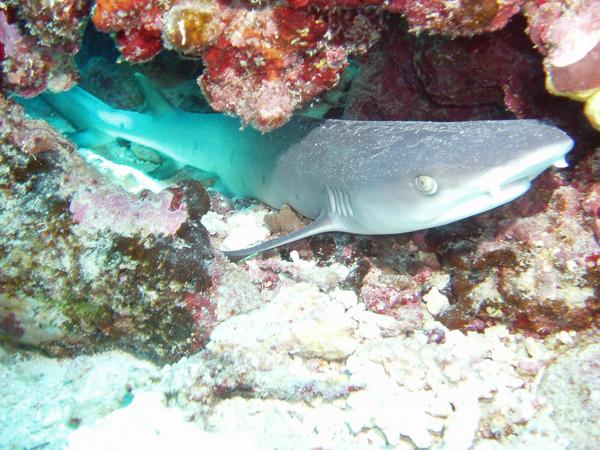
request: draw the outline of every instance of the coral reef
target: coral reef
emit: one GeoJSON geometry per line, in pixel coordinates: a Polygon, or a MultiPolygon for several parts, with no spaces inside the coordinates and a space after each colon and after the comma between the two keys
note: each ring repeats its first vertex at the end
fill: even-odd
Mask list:
{"type": "Polygon", "coordinates": [[[163,48],[161,36],[162,16],[169,1],[157,0],[148,1],[144,0],[98,0],[95,5],[92,20],[97,29],[104,32],[114,32],[119,50],[128,61],[141,62],[151,59],[163,48]]]}
{"type": "Polygon", "coordinates": [[[77,71],[73,59],[79,48],[81,38],[89,9],[89,2],[85,0],[70,0],[57,2],[41,0],[32,0],[24,2],[10,0],[0,5],[0,61],[2,65],[2,75],[0,87],[26,97],[34,96],[47,89],[64,90],[72,86],[77,80],[77,71]]]}
{"type": "Polygon", "coordinates": [[[0,246],[0,263],[3,268],[0,278],[0,331],[18,343],[38,346],[58,353],[72,349],[94,348],[110,341],[150,356],[168,359],[192,350],[194,336],[215,323],[195,322],[196,307],[189,304],[188,296],[207,292],[212,283],[211,269],[213,256],[204,231],[198,220],[208,207],[208,200],[201,184],[190,182],[159,194],[144,192],[138,195],[126,194],[100,177],[72,151],[72,145],[54,130],[26,117],[20,107],[5,101],[2,117],[2,145],[0,154],[2,198],[0,212],[3,236],[0,246]]]}
{"type": "MultiPolygon", "coordinates": [[[[0,95],[0,379],[0,446],[90,448],[90,442],[116,446],[111,431],[125,429],[139,442],[173,447],[181,435],[209,447],[282,448],[557,448],[585,448],[597,435],[600,296],[600,135],[589,127],[577,101],[585,101],[588,121],[598,128],[598,1],[461,1],[299,0],[256,2],[170,0],[6,1],[0,4],[1,92],[32,96],[46,89],[66,89],[78,77],[72,62],[89,12],[97,29],[112,34],[124,60],[146,64],[133,68],[98,58],[84,61],[81,84],[95,95],[121,108],[141,108],[142,100],[130,74],[139,69],[158,82],[174,105],[196,110],[207,107],[183,82],[198,77],[211,105],[265,131],[281,124],[299,107],[337,84],[351,56],[359,72],[333,95],[333,118],[451,120],[537,117],[551,120],[577,140],[568,169],[551,169],[536,180],[531,190],[516,202],[453,225],[396,236],[322,234],[235,264],[224,259],[218,249],[237,248],[299,228],[304,221],[287,208],[277,213],[248,199],[230,199],[180,175],[162,192],[125,192],[86,165],[69,141],[43,120],[27,117],[20,106],[0,95]],[[525,15],[511,18],[521,7],[525,15]]],[[[139,147],[116,143],[125,159],[154,163],[158,157],[139,147]]]]}
{"type": "Polygon", "coordinates": [[[124,60],[135,63],[150,61],[164,48],[177,51],[182,56],[202,59],[205,68],[197,80],[214,110],[239,116],[243,122],[266,132],[283,124],[298,108],[324,100],[324,94],[338,85],[349,58],[362,56],[383,36],[382,45],[362,60],[361,80],[368,95],[352,95],[355,109],[347,113],[347,117],[396,117],[461,120],[468,117],[501,117],[505,108],[519,117],[547,115],[550,110],[561,111],[564,119],[572,115],[573,106],[545,101],[543,85],[539,83],[540,53],[543,57],[549,92],[586,102],[585,112],[592,125],[598,128],[600,104],[597,75],[599,6],[592,0],[534,2],[525,0],[447,1],[396,0],[391,2],[346,0],[269,1],[257,8],[253,3],[218,0],[114,0],[51,2],[40,0],[21,2],[6,1],[0,11],[0,39],[4,73],[4,89],[30,97],[48,88],[59,90],[70,87],[78,77],[71,58],[77,51],[89,11],[96,29],[112,34],[124,60]],[[523,17],[515,17],[520,10],[525,15],[527,31],[539,54],[523,34],[523,17]],[[417,37],[424,33],[460,39],[455,41],[417,37]]]}
{"type": "Polygon", "coordinates": [[[188,54],[197,54],[201,48],[206,68],[199,81],[213,108],[240,116],[243,122],[252,124],[260,130],[267,131],[285,123],[296,109],[317,95],[335,86],[347,63],[347,56],[365,51],[378,36],[377,16],[347,11],[326,14],[280,6],[266,7],[259,10],[244,9],[222,14],[227,23],[219,25],[213,17],[218,8],[201,3],[199,7],[195,4],[186,4],[186,9],[174,8],[167,16],[166,38],[170,47],[188,54]],[[202,20],[197,17],[208,17],[202,20]]]}
{"type": "Polygon", "coordinates": [[[336,84],[347,63],[347,57],[351,54],[364,52],[377,38],[377,15],[364,12],[340,11],[325,14],[305,9],[290,8],[283,4],[267,5],[257,10],[242,3],[217,2],[213,0],[197,1],[154,1],[150,3],[127,0],[99,0],[94,10],[93,21],[98,29],[105,32],[114,32],[118,47],[125,59],[132,62],[140,62],[152,59],[164,46],[189,56],[202,57],[206,68],[198,82],[215,110],[239,115],[243,122],[267,131],[286,122],[295,109],[336,84]]]}
{"type": "Polygon", "coordinates": [[[392,11],[401,12],[407,19],[411,27],[411,31],[418,32],[426,31],[455,37],[460,36],[469,36],[498,30],[504,27],[512,16],[519,12],[524,0],[511,0],[507,1],[493,0],[462,0],[455,2],[450,2],[442,0],[392,0],[387,7],[392,11]]]}

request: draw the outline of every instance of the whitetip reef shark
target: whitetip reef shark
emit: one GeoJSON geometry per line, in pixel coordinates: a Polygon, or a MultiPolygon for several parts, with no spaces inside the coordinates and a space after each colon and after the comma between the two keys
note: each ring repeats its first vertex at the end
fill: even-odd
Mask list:
{"type": "Polygon", "coordinates": [[[214,175],[230,193],[256,199],[278,209],[285,204],[314,221],[295,232],[243,249],[223,252],[231,258],[238,259],[319,233],[336,231],[360,234],[393,234],[430,228],[450,223],[495,208],[520,196],[530,188],[531,181],[550,166],[566,167],[565,155],[573,146],[572,138],[558,128],[537,120],[513,120],[453,122],[361,121],[295,117],[282,127],[268,133],[262,133],[250,127],[242,130],[238,120],[221,114],[184,112],[173,107],[157,89],[141,74],[135,76],[146,99],[146,110],[141,113],[113,108],[79,87],[57,94],[44,94],[43,98],[78,130],[70,136],[80,147],[97,147],[120,138],[154,149],[177,166],[188,165],[214,175]]]}

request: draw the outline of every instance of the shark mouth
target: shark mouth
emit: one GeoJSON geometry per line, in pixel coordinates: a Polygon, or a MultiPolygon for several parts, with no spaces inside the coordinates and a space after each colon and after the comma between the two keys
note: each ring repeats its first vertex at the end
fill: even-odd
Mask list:
{"type": "Polygon", "coordinates": [[[528,179],[522,179],[494,189],[493,192],[489,192],[467,198],[445,211],[437,217],[430,226],[433,227],[448,224],[484,212],[488,211],[504,204],[508,203],[524,194],[531,187],[531,181],[528,179]]]}
{"type": "Polygon", "coordinates": [[[445,225],[495,208],[510,202],[519,197],[529,190],[532,180],[550,166],[561,168],[569,167],[564,155],[571,148],[563,145],[551,149],[545,157],[530,158],[529,161],[521,161],[519,165],[521,166],[520,170],[500,169],[496,172],[488,174],[485,178],[487,180],[486,187],[474,195],[467,196],[462,200],[451,206],[445,211],[434,219],[430,227],[445,225]],[[513,175],[507,175],[510,171],[513,175]]]}

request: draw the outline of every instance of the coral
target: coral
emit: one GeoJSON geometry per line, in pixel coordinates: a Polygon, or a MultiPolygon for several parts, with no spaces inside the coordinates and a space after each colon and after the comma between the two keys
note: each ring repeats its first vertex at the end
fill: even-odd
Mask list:
{"type": "Polygon", "coordinates": [[[402,12],[408,21],[412,31],[417,32],[427,31],[455,37],[460,36],[469,36],[498,30],[504,27],[512,16],[519,12],[521,6],[525,0],[511,0],[507,1],[497,0],[462,0],[455,2],[450,2],[443,0],[392,0],[387,8],[396,12],[402,12]]]}
{"type": "Polygon", "coordinates": [[[223,31],[232,12],[214,0],[188,1],[179,2],[166,13],[164,25],[164,40],[183,53],[200,54],[208,45],[212,44],[223,31]]]}
{"type": "Polygon", "coordinates": [[[205,293],[212,284],[212,276],[209,270],[213,256],[199,217],[208,209],[208,198],[201,184],[190,182],[160,194],[144,192],[138,195],[122,193],[85,165],[62,136],[23,115],[21,108],[5,101],[2,106],[0,161],[0,222],[3,232],[0,242],[0,263],[3,269],[0,275],[0,317],[3,329],[14,343],[34,345],[59,354],[74,349],[95,349],[110,342],[139,353],[167,360],[192,351],[192,340],[200,325],[195,323],[194,309],[189,310],[185,300],[190,292],[205,293]]]}
{"type": "Polygon", "coordinates": [[[251,123],[260,130],[266,131],[279,126],[289,119],[293,110],[318,94],[334,86],[347,64],[347,58],[350,54],[363,52],[378,37],[376,19],[364,14],[347,11],[326,14],[278,6],[274,6],[255,11],[242,11],[233,17],[219,36],[202,54],[207,68],[199,81],[211,104],[215,109],[239,115],[245,123],[251,123]]]}
{"type": "Polygon", "coordinates": [[[463,0],[452,2],[441,0],[393,0],[389,1],[377,0],[288,0],[287,3],[294,8],[301,8],[314,7],[323,9],[380,7],[384,10],[402,14],[409,23],[411,31],[416,33],[427,32],[454,37],[467,36],[498,30],[504,27],[512,16],[518,13],[525,0],[511,0],[507,1],[495,0],[463,0]]]}
{"type": "Polygon", "coordinates": [[[548,88],[551,92],[585,102],[585,112],[590,122],[595,128],[600,130],[600,109],[599,105],[600,79],[597,68],[600,61],[600,4],[593,0],[581,0],[573,1],[553,0],[545,2],[528,1],[525,6],[525,14],[528,20],[528,31],[533,41],[545,57],[544,62],[548,88]]]}
{"type": "Polygon", "coordinates": [[[386,110],[384,116],[399,118],[390,110],[398,110],[409,119],[453,119],[502,117],[505,107],[520,117],[545,115],[557,105],[535,110],[535,105],[550,103],[542,99],[544,91],[539,78],[539,59],[521,31],[522,17],[508,22],[523,6],[526,11],[529,35],[545,56],[550,91],[589,100],[585,111],[590,121],[597,125],[600,96],[593,96],[597,77],[594,69],[598,51],[595,27],[598,11],[593,0],[536,2],[522,0],[500,1],[398,1],[306,0],[286,2],[268,2],[256,9],[244,2],[173,0],[155,0],[149,3],[135,0],[99,0],[94,11],[93,20],[99,30],[114,33],[124,59],[134,62],[151,60],[164,46],[190,56],[202,57],[206,69],[198,80],[213,109],[239,116],[244,124],[250,124],[265,132],[284,124],[294,111],[338,84],[349,57],[364,54],[384,31],[383,46],[364,61],[360,84],[364,82],[371,96],[375,91],[368,76],[381,77],[374,85],[385,84],[375,101],[365,99],[360,115],[370,118],[368,108],[386,110]],[[418,34],[423,31],[454,38],[469,37],[499,30],[503,31],[469,40],[450,41],[413,38],[407,31],[418,34]],[[397,19],[387,20],[384,10],[402,14],[409,24],[406,30],[397,19]],[[390,96],[388,86],[397,92],[390,96]]]}
{"type": "Polygon", "coordinates": [[[98,0],[92,19],[98,29],[105,32],[114,32],[117,44],[124,58],[132,62],[142,62],[153,58],[164,46],[190,56],[202,56],[206,69],[198,81],[214,109],[240,116],[243,122],[266,132],[286,122],[294,110],[319,94],[336,85],[350,55],[363,53],[378,37],[379,17],[376,12],[341,10],[322,12],[306,8],[298,9],[279,3],[254,9],[242,3],[217,2],[213,0],[195,1],[190,0],[141,2],[133,0],[98,0]]]}
{"type": "Polygon", "coordinates": [[[45,47],[50,47],[55,51],[59,50],[68,54],[75,54],[79,49],[79,42],[82,32],[82,27],[85,23],[90,9],[91,0],[64,0],[59,2],[46,0],[30,0],[26,1],[8,0],[7,4],[16,8],[16,17],[27,24],[26,28],[32,36],[36,38],[38,45],[45,47]]]}
{"type": "Polygon", "coordinates": [[[152,196],[144,195],[138,198],[124,192],[115,191],[111,186],[106,186],[90,188],[80,185],[78,181],[70,181],[79,185],[74,188],[74,193],[69,206],[73,221],[90,229],[101,230],[109,230],[116,233],[127,236],[138,234],[143,237],[154,234],[174,235],[187,219],[188,214],[184,206],[180,204],[173,206],[175,198],[171,192],[165,191],[152,196]]]}
{"type": "Polygon", "coordinates": [[[0,61],[2,61],[2,89],[9,90],[26,97],[34,96],[48,88],[55,90],[66,90],[77,81],[77,72],[72,58],[77,53],[89,6],[86,0],[71,0],[59,2],[49,2],[37,0],[27,2],[9,1],[0,6],[0,61]]]}
{"type": "MultiPolygon", "coordinates": [[[[71,150],[74,148],[73,144],[53,128],[46,121],[33,119],[26,117],[22,107],[12,102],[0,97],[0,140],[13,146],[20,148],[21,151],[28,154],[33,154],[54,149],[58,147],[71,150]]],[[[32,164],[37,164],[34,160],[32,164]]]]}
{"type": "Polygon", "coordinates": [[[410,36],[398,21],[392,21],[377,47],[359,61],[361,69],[350,89],[344,117],[352,119],[407,120],[457,120],[501,118],[506,116],[503,106],[503,87],[507,82],[510,73],[523,59],[506,40],[497,34],[469,39],[448,40],[439,38],[419,39],[410,36]]]}
{"type": "Polygon", "coordinates": [[[140,0],[98,0],[94,9],[92,19],[97,29],[104,32],[115,32],[118,46],[126,60],[133,62],[142,62],[151,59],[163,48],[161,36],[162,18],[166,8],[171,2],[167,0],[154,0],[150,1],[140,0]]]}
{"type": "Polygon", "coordinates": [[[537,182],[536,188],[515,203],[478,217],[473,224],[478,227],[461,230],[461,224],[445,229],[429,230],[424,240],[440,257],[442,266],[452,273],[449,288],[443,291],[449,298],[451,306],[439,319],[450,328],[473,327],[479,330],[499,321],[532,335],[543,336],[561,330],[584,329],[597,326],[598,312],[595,303],[596,282],[589,277],[588,257],[597,252],[598,245],[593,232],[588,225],[588,217],[581,206],[587,195],[584,190],[577,190],[557,180],[549,183],[549,174],[537,182]]]}

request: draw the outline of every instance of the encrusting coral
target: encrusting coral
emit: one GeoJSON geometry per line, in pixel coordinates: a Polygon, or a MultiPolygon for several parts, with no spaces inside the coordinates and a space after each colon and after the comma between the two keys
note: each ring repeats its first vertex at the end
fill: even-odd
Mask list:
{"type": "Polygon", "coordinates": [[[60,2],[37,0],[22,2],[13,0],[0,3],[0,61],[2,65],[2,75],[0,87],[5,91],[11,91],[26,97],[34,96],[47,89],[66,90],[76,83],[78,75],[73,59],[79,48],[89,8],[89,2],[84,0],[69,0],[60,2]]]}
{"type": "MultiPolygon", "coordinates": [[[[376,0],[308,0],[253,2],[217,0],[99,0],[95,2],[84,0],[53,2],[38,0],[19,2],[14,0],[3,3],[0,9],[0,42],[2,50],[4,89],[30,97],[48,88],[55,90],[68,89],[78,78],[71,58],[79,48],[83,28],[89,15],[98,31],[112,34],[124,59],[135,64],[151,60],[164,48],[175,50],[186,57],[202,58],[205,68],[197,81],[215,110],[239,116],[243,123],[268,131],[285,123],[293,112],[337,85],[350,57],[361,57],[383,34],[389,37],[399,26],[397,20],[387,20],[390,14],[404,16],[408,33],[459,37],[469,37],[506,29],[503,39],[486,34],[481,40],[504,46],[519,26],[508,25],[521,10],[527,21],[527,33],[543,57],[548,89],[553,93],[586,102],[585,111],[590,122],[598,129],[597,67],[599,7],[594,0],[563,1],[498,0],[449,2],[445,1],[398,0],[387,2],[376,0]]],[[[530,86],[532,69],[538,66],[530,44],[520,43],[517,51],[488,53],[486,65],[500,70],[496,76],[510,76],[505,104],[519,116],[530,86]]],[[[401,35],[396,44],[386,43],[392,52],[414,55],[423,86],[413,88],[431,94],[435,102],[440,101],[431,90],[440,82],[422,76],[429,70],[423,65],[435,50],[425,51],[420,40],[416,48],[401,35]]],[[[443,44],[440,51],[467,52],[474,45],[465,40],[460,43],[443,44]]],[[[472,94],[484,105],[481,89],[476,86],[472,94]]],[[[484,60],[480,52],[471,54],[482,69],[484,60]]],[[[384,94],[376,100],[385,103],[391,99],[384,94]]],[[[365,71],[383,62],[370,61],[365,71]]],[[[435,114],[436,106],[424,105],[435,114]]]]}

